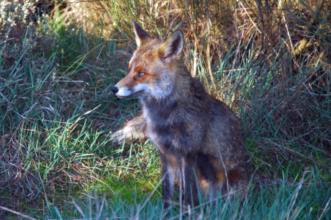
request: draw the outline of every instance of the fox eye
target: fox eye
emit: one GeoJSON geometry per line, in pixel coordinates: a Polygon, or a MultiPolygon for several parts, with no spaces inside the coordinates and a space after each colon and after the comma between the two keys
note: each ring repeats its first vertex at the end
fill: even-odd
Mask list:
{"type": "Polygon", "coordinates": [[[143,72],[138,72],[137,75],[138,78],[140,78],[144,76],[146,74],[143,72]]]}

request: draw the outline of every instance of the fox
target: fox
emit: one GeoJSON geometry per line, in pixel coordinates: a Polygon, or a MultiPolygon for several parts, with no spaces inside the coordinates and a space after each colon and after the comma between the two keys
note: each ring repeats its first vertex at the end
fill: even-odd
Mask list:
{"type": "Polygon", "coordinates": [[[138,97],[142,107],[142,113],[126,123],[124,127],[113,134],[112,139],[120,143],[148,139],[155,145],[159,154],[161,163],[162,197],[164,207],[168,208],[174,200],[174,192],[179,188],[182,201],[189,206],[199,205],[199,191],[208,196],[212,196],[219,192],[228,192],[232,189],[245,189],[249,183],[250,161],[248,152],[245,148],[239,120],[226,104],[207,93],[202,83],[191,75],[183,61],[184,36],[181,31],[175,31],[171,36],[164,40],[154,37],[144,30],[137,22],[133,21],[133,29],[137,48],[133,53],[128,65],[128,74],[112,87],[112,92],[119,98],[138,97]]]}

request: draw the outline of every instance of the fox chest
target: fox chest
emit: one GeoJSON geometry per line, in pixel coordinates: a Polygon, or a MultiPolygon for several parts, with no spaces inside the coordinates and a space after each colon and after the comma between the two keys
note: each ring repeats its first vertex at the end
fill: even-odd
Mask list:
{"type": "Polygon", "coordinates": [[[194,136],[194,132],[190,132],[189,125],[182,120],[178,115],[174,114],[169,115],[165,118],[158,116],[149,114],[145,112],[146,127],[147,135],[149,138],[156,146],[160,151],[164,151],[181,152],[189,151],[196,146],[199,141],[194,136]]]}
{"type": "Polygon", "coordinates": [[[167,103],[164,105],[162,105],[149,99],[142,102],[143,106],[143,114],[146,124],[146,134],[153,143],[157,145],[161,145],[171,134],[172,126],[170,120],[176,120],[176,118],[172,119],[173,117],[173,111],[176,109],[177,105],[176,103],[170,103],[172,104],[167,103]]]}

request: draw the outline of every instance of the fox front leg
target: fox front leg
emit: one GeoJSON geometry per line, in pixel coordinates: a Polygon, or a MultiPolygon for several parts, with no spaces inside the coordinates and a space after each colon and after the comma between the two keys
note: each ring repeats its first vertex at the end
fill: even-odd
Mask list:
{"type": "Polygon", "coordinates": [[[184,206],[189,209],[190,209],[190,207],[198,205],[198,186],[197,182],[196,163],[196,158],[188,155],[186,156],[181,158],[181,171],[182,179],[181,184],[182,182],[182,187],[181,187],[183,191],[182,197],[184,202],[184,206]]]}
{"type": "Polygon", "coordinates": [[[146,123],[144,118],[143,115],[140,115],[136,117],[127,122],[123,128],[117,131],[111,135],[111,140],[119,144],[127,143],[131,143],[135,141],[142,142],[146,139],[145,131],[146,127],[146,123]]]}
{"type": "Polygon", "coordinates": [[[163,205],[164,209],[167,209],[170,205],[172,201],[173,197],[174,189],[179,169],[177,160],[175,156],[173,155],[165,154],[160,152],[161,164],[162,184],[162,195],[163,205]]]}

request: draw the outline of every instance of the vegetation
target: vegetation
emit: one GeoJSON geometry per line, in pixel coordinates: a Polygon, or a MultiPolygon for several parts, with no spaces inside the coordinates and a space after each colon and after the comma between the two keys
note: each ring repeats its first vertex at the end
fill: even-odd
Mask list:
{"type": "Polygon", "coordinates": [[[160,180],[158,155],[151,143],[118,146],[110,141],[111,133],[140,110],[135,100],[115,100],[110,91],[111,86],[125,74],[128,60],[135,47],[130,19],[135,19],[155,35],[165,36],[178,29],[184,32],[186,43],[184,58],[193,75],[201,79],[211,93],[228,104],[241,118],[246,145],[255,167],[251,190],[244,202],[235,196],[220,198],[212,202],[203,202],[193,212],[193,219],[330,219],[331,213],[331,157],[331,1],[296,1],[224,0],[188,1],[160,0],[149,1],[137,0],[79,1],[13,1],[5,0],[0,2],[0,218],[20,217],[51,218],[61,219],[74,218],[92,219],[117,218],[159,218],[163,216],[178,218],[185,216],[176,204],[169,212],[163,211],[160,199],[160,180]]]}

